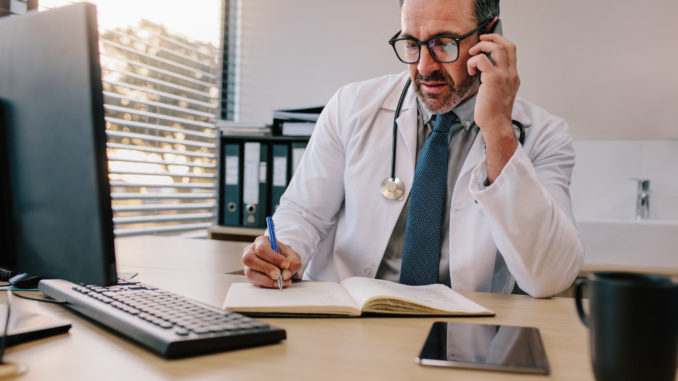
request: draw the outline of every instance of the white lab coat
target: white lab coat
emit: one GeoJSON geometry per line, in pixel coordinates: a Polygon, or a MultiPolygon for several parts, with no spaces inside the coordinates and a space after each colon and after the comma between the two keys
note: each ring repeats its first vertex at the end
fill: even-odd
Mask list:
{"type": "MultiPolygon", "coordinates": [[[[516,280],[523,290],[536,297],[553,295],[569,287],[579,272],[584,257],[583,246],[576,229],[571,209],[569,186],[574,160],[572,141],[564,121],[525,101],[516,99],[512,116],[526,127],[526,142],[520,146],[492,185],[485,187],[484,140],[479,132],[460,172],[451,201],[449,232],[449,261],[452,289],[510,293],[516,280]]],[[[338,90],[323,110],[304,155],[274,216],[277,238],[301,254],[305,279],[336,281],[353,276],[375,277],[388,241],[405,202],[387,199],[379,192],[382,179],[390,176],[393,118],[399,96],[408,76],[405,72],[348,85],[338,90]]],[[[404,182],[407,198],[413,181],[416,157],[417,121],[416,97],[411,86],[404,101],[398,121],[396,175],[404,182]]]]}

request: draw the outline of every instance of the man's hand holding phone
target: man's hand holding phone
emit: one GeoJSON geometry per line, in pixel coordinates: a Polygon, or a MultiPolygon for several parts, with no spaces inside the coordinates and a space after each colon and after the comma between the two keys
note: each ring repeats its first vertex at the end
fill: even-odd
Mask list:
{"type": "MultiPolygon", "coordinates": [[[[467,62],[468,71],[471,76],[482,72],[482,81],[477,94],[474,118],[482,133],[486,145],[488,182],[492,183],[512,156],[518,144],[513,128],[511,116],[515,99],[520,83],[517,69],[516,46],[510,41],[498,33],[492,33],[479,35],[480,41],[469,50],[469,54],[473,56],[467,62]]],[[[496,19],[495,26],[500,22],[496,19]]]]}
{"type": "Polygon", "coordinates": [[[278,287],[276,282],[280,275],[283,277],[283,286],[287,287],[291,285],[291,277],[300,270],[302,265],[300,256],[289,246],[279,241],[277,242],[279,253],[276,253],[272,248],[268,237],[264,236],[258,236],[255,241],[244,249],[243,256],[243,262],[245,275],[248,281],[252,284],[259,287],[274,288],[278,287]],[[283,270],[281,275],[280,269],[283,270]]]}

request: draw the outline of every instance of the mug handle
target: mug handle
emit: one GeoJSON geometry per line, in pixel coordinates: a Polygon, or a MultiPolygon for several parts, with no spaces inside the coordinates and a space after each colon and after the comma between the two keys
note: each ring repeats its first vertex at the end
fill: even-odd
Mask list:
{"type": "Polygon", "coordinates": [[[580,319],[585,326],[589,327],[589,316],[585,312],[582,304],[583,292],[583,287],[588,283],[587,279],[578,279],[575,284],[575,301],[578,314],[580,319]]]}

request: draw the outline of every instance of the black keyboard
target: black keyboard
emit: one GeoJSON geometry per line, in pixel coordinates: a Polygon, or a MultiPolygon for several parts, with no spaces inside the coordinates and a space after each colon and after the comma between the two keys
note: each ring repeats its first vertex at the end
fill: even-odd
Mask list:
{"type": "Polygon", "coordinates": [[[105,287],[78,285],[64,280],[50,279],[40,281],[39,290],[53,299],[67,302],[66,306],[101,324],[110,328],[166,358],[177,358],[273,343],[286,339],[285,331],[241,314],[227,311],[154,287],[136,282],[123,282],[113,286],[105,287]]]}

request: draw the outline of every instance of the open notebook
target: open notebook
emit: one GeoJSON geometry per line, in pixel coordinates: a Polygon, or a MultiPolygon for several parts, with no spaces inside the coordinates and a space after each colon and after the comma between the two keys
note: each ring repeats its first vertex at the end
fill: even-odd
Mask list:
{"type": "Polygon", "coordinates": [[[494,312],[479,305],[444,285],[438,284],[419,286],[410,286],[383,280],[358,277],[351,277],[339,283],[307,281],[298,282],[283,290],[259,288],[246,283],[235,283],[231,285],[223,305],[223,309],[255,315],[321,315],[360,316],[364,314],[420,315],[459,316],[463,315],[484,316],[493,316],[494,312]]]}

